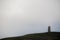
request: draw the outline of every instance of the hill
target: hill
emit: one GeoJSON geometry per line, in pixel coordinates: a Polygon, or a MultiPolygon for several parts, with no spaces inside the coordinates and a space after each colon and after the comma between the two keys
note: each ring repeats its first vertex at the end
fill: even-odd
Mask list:
{"type": "Polygon", "coordinates": [[[48,32],[44,33],[39,33],[29,34],[22,36],[15,37],[11,37],[0,39],[1,40],[60,40],[60,32],[48,32]]]}

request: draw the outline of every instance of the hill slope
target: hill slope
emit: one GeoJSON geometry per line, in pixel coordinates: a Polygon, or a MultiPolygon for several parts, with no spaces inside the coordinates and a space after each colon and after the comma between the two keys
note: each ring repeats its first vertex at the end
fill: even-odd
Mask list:
{"type": "Polygon", "coordinates": [[[22,36],[16,37],[12,37],[0,39],[1,40],[60,40],[60,32],[49,32],[51,33],[47,32],[45,33],[41,33],[29,34],[22,36]]]}

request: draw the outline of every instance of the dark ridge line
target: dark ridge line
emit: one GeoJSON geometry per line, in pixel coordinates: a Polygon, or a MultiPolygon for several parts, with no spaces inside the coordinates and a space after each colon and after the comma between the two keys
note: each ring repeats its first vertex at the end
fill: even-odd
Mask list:
{"type": "MultiPolygon", "coordinates": [[[[20,38],[25,36],[30,35],[42,34],[49,34],[49,32],[43,32],[45,33],[36,33],[26,34],[22,36],[20,36],[10,37],[0,38],[2,39],[13,38],[18,38],[19,37],[20,38]]],[[[51,33],[55,33],[53,34],[59,33],[60,33],[60,32],[50,32],[51,33]]]]}

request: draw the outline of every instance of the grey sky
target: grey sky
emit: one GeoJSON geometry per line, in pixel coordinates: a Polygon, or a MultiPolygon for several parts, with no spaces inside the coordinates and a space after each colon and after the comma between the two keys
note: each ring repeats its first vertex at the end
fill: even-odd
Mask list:
{"type": "Polygon", "coordinates": [[[59,19],[60,15],[59,12],[60,14],[60,7],[58,6],[60,6],[59,2],[60,2],[59,0],[0,0],[0,9],[1,13],[0,11],[1,15],[1,19],[3,19],[1,21],[2,25],[0,29],[1,37],[15,36],[22,35],[30,33],[34,33],[43,32],[47,32],[47,26],[50,26],[48,25],[52,26],[51,29],[52,27],[52,31],[56,31],[60,32],[59,27],[60,29],[59,25],[60,27],[60,17],[59,19]]]}

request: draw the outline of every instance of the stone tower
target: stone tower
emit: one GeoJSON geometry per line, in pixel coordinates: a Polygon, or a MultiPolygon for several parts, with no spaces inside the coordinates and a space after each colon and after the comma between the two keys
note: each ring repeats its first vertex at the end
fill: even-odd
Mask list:
{"type": "Polygon", "coordinates": [[[50,26],[48,26],[48,31],[50,34],[51,31],[50,26]]]}

